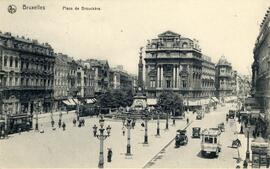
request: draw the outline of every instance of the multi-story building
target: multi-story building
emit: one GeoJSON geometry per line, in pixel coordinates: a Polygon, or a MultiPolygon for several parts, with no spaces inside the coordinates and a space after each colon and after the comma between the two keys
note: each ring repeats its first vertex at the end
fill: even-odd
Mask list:
{"type": "Polygon", "coordinates": [[[209,103],[209,98],[214,96],[214,75],[215,73],[214,66],[209,57],[203,56],[197,40],[192,40],[170,31],[166,31],[166,32],[159,34],[157,38],[150,41],[148,41],[145,52],[146,53],[145,60],[145,90],[148,98],[156,98],[165,90],[171,90],[182,95],[185,99],[185,103],[187,107],[201,107],[209,103]]]}
{"type": "MultiPolygon", "coordinates": [[[[270,50],[269,46],[270,42],[270,6],[260,26],[260,31],[253,51],[254,55],[254,61],[252,65],[252,95],[256,100],[259,103],[262,114],[261,115],[263,120],[268,122],[268,124],[270,120],[269,116],[270,110],[270,50]]],[[[270,133],[270,127],[268,127],[267,131],[267,135],[269,135],[270,133]]]]}
{"type": "Polygon", "coordinates": [[[84,99],[89,99],[94,98],[95,94],[94,81],[95,73],[94,69],[91,67],[90,63],[83,61],[82,63],[84,67],[84,77],[83,82],[84,80],[84,99]]]}
{"type": "Polygon", "coordinates": [[[232,90],[233,92],[232,83],[232,68],[231,63],[230,63],[226,60],[225,56],[222,56],[219,60],[216,66],[216,75],[215,73],[216,78],[215,82],[216,90],[216,96],[219,100],[222,103],[230,101],[234,99],[232,96],[232,90]]]}
{"type": "Polygon", "coordinates": [[[95,95],[97,95],[106,91],[109,89],[109,72],[110,68],[107,60],[99,60],[93,59],[89,59],[85,61],[89,63],[90,63],[91,68],[95,71],[94,81],[95,95]]]}
{"type": "Polygon", "coordinates": [[[131,92],[133,89],[133,81],[132,76],[131,76],[124,70],[122,65],[119,65],[110,69],[110,88],[113,89],[120,89],[128,91],[130,90],[131,92]]]}
{"type": "Polygon", "coordinates": [[[68,99],[68,80],[67,82],[69,70],[68,61],[67,55],[61,54],[63,53],[58,53],[56,56],[54,69],[54,89],[53,87],[54,95],[54,99],[53,97],[54,105],[54,111],[57,110],[59,110],[62,106],[62,102],[67,99],[68,99]]]}
{"type": "Polygon", "coordinates": [[[78,90],[77,85],[77,73],[78,65],[74,59],[70,57],[67,57],[68,69],[68,79],[67,77],[68,85],[68,91],[67,89],[68,97],[71,98],[76,97],[77,95],[78,90]]]}
{"type": "MultiPolygon", "coordinates": [[[[1,82],[3,87],[2,92],[2,109],[10,115],[10,119],[21,114],[33,114],[33,112],[47,112],[51,110],[53,105],[52,100],[53,94],[54,72],[54,65],[55,59],[54,52],[51,46],[47,43],[40,44],[37,40],[31,40],[28,38],[13,36],[9,33],[0,33],[0,45],[1,67],[1,82]]],[[[10,126],[11,130],[15,124],[14,120],[10,120],[10,126]]]]}

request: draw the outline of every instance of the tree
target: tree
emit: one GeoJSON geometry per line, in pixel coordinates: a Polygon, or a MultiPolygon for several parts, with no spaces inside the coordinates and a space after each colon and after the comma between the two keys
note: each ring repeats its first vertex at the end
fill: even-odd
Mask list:
{"type": "Polygon", "coordinates": [[[160,96],[159,96],[157,105],[160,106],[163,111],[168,112],[173,112],[174,116],[176,114],[174,114],[176,110],[181,114],[183,109],[183,99],[180,94],[175,93],[172,91],[163,91],[160,96]]]}

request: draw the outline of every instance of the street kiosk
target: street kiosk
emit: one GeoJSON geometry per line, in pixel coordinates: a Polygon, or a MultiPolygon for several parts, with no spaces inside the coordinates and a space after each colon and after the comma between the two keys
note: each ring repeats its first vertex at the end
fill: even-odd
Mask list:
{"type": "Polygon", "coordinates": [[[265,166],[269,167],[269,163],[268,148],[268,142],[267,142],[261,137],[259,137],[254,140],[253,140],[251,144],[252,156],[252,167],[256,168],[257,167],[265,166]]]}

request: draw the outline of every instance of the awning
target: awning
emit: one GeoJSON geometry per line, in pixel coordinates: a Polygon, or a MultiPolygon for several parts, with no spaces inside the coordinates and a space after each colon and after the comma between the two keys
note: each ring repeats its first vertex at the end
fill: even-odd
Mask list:
{"type": "Polygon", "coordinates": [[[67,105],[73,105],[67,100],[63,100],[62,102],[67,105]]]}
{"type": "Polygon", "coordinates": [[[74,99],[68,99],[68,101],[69,101],[71,105],[76,105],[76,103],[72,100],[74,99]]]}
{"type": "Polygon", "coordinates": [[[157,104],[157,99],[155,98],[147,98],[147,104],[148,106],[152,106],[157,104]]]}
{"type": "Polygon", "coordinates": [[[86,99],[86,103],[88,104],[92,104],[96,102],[96,99],[94,98],[92,99],[86,99]]]}
{"type": "Polygon", "coordinates": [[[220,102],[219,101],[216,97],[212,97],[211,99],[216,102],[220,102]]]}
{"type": "Polygon", "coordinates": [[[79,103],[78,99],[74,98],[73,99],[73,100],[75,104],[79,104],[79,103]]]}

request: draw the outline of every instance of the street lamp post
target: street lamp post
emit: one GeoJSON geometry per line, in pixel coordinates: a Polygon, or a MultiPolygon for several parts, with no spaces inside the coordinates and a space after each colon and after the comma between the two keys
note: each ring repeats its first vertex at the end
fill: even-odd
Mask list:
{"type": "Polygon", "coordinates": [[[168,130],[169,128],[169,122],[168,124],[169,118],[169,114],[167,109],[166,111],[166,128],[164,129],[168,130]]]}
{"type": "Polygon", "coordinates": [[[160,121],[160,117],[159,110],[155,111],[157,112],[157,117],[158,115],[157,120],[157,134],[155,135],[160,136],[160,126],[159,128],[160,121]]]}
{"type": "Polygon", "coordinates": [[[246,127],[248,128],[247,133],[247,147],[246,156],[246,160],[249,161],[250,159],[249,145],[249,136],[250,130],[250,126],[246,127]]]}
{"type": "Polygon", "coordinates": [[[127,149],[126,156],[130,156],[132,155],[131,152],[131,145],[130,140],[131,140],[130,136],[130,134],[131,136],[130,131],[132,127],[132,126],[131,124],[135,121],[131,119],[131,115],[129,111],[126,121],[126,122],[125,124],[125,119],[123,119],[123,124],[127,129],[127,149]]]}
{"type": "Polygon", "coordinates": [[[144,114],[145,128],[144,143],[142,144],[148,144],[148,119],[149,121],[148,117],[149,119],[149,115],[146,109],[144,113],[143,116],[144,114]]]}
{"type": "MultiPolygon", "coordinates": [[[[101,119],[99,121],[100,126],[99,130],[99,134],[96,134],[96,136],[100,141],[100,145],[99,160],[98,166],[99,168],[103,168],[104,166],[104,155],[103,150],[104,140],[111,135],[110,134],[111,127],[109,126],[106,128],[107,134],[104,133],[105,128],[104,127],[104,123],[105,121],[102,116],[101,119]]],[[[94,134],[95,136],[95,133],[94,134]]]]}

